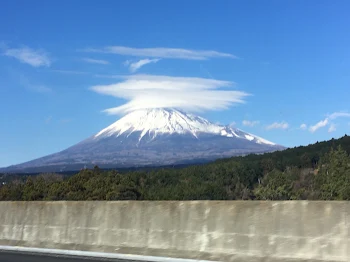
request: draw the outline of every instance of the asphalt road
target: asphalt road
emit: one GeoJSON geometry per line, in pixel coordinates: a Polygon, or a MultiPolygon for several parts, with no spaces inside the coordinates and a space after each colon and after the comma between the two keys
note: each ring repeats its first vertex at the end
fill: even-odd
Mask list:
{"type": "Polygon", "coordinates": [[[88,261],[95,262],[104,262],[108,261],[119,262],[135,262],[137,261],[127,260],[110,259],[94,258],[89,257],[85,258],[81,258],[70,256],[51,256],[39,254],[25,253],[10,252],[0,251],[0,261],[3,262],[90,262],[88,261]]]}

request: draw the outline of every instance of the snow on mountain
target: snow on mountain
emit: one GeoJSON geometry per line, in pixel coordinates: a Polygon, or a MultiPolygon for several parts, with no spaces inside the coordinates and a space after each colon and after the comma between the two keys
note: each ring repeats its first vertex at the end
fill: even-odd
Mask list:
{"type": "Polygon", "coordinates": [[[226,137],[235,137],[255,142],[259,144],[276,145],[274,143],[232,127],[219,125],[213,123],[201,117],[186,113],[173,109],[148,109],[138,110],[130,113],[106,128],[97,133],[94,137],[98,138],[114,136],[118,137],[123,134],[129,135],[135,132],[140,132],[139,141],[147,134],[151,135],[152,139],[156,138],[158,134],[191,134],[197,138],[201,134],[209,134],[218,135],[226,137]]]}

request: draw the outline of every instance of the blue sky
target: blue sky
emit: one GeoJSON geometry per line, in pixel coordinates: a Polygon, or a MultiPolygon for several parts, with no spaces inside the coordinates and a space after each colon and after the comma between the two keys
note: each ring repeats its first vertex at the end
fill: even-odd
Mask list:
{"type": "Polygon", "coordinates": [[[204,87],[193,94],[192,89],[179,92],[180,104],[187,108],[186,92],[199,96],[190,110],[201,110],[199,114],[214,122],[226,124],[234,123],[239,128],[286,146],[298,146],[342,136],[350,131],[349,97],[350,93],[350,33],[349,1],[183,1],[23,1],[3,2],[0,12],[0,119],[0,167],[22,162],[62,150],[90,136],[117,120],[124,111],[119,109],[119,115],[108,114],[102,110],[118,107],[131,101],[140,101],[139,95],[108,93],[102,91],[101,87],[121,83],[128,88],[135,77],[151,84],[167,81],[176,89],[179,76],[187,84],[202,82],[204,87]],[[213,84],[218,96],[204,105],[205,96],[200,91],[208,85],[202,78],[218,80],[213,84]],[[234,93],[219,93],[231,89],[234,93]],[[233,103],[236,98],[245,103],[233,103]]]}

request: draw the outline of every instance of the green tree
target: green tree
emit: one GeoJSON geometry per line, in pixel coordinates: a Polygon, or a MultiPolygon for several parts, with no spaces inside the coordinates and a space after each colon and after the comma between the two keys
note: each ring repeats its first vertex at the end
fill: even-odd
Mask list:
{"type": "Polygon", "coordinates": [[[266,200],[286,200],[291,199],[291,195],[293,186],[293,179],[285,173],[279,170],[275,169],[270,172],[264,177],[263,182],[253,191],[257,199],[266,200]]]}
{"type": "Polygon", "coordinates": [[[333,149],[327,154],[326,154],[322,160],[321,165],[319,172],[316,177],[316,184],[317,188],[320,192],[321,199],[328,200],[350,200],[350,162],[349,157],[346,151],[342,149],[342,147],[338,145],[337,149],[333,149]]]}

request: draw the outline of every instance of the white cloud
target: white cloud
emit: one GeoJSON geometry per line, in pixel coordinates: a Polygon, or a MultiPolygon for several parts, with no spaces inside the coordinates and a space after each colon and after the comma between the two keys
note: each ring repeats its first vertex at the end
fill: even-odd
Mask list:
{"type": "Polygon", "coordinates": [[[110,61],[102,60],[87,58],[82,58],[83,61],[88,63],[99,64],[107,65],[111,63],[108,62],[110,61]]]}
{"type": "Polygon", "coordinates": [[[328,116],[330,120],[331,118],[332,120],[340,117],[350,117],[350,113],[342,112],[336,112],[334,113],[333,113],[328,116]]]}
{"type": "Polygon", "coordinates": [[[328,118],[325,119],[320,121],[314,125],[312,126],[310,126],[309,131],[313,133],[318,130],[318,129],[326,126],[326,124],[327,126],[329,122],[328,118]]]}
{"type": "Polygon", "coordinates": [[[124,65],[128,66],[130,71],[133,72],[135,72],[143,66],[152,63],[156,63],[161,59],[142,59],[140,60],[132,63],[132,62],[128,60],[124,62],[124,65]]]}
{"type": "Polygon", "coordinates": [[[328,134],[329,133],[336,131],[336,127],[335,124],[332,123],[329,128],[328,130],[328,134]]]}
{"type": "Polygon", "coordinates": [[[195,111],[218,110],[226,109],[235,104],[240,103],[244,103],[244,98],[250,94],[244,92],[230,89],[226,90],[219,89],[225,87],[233,87],[233,82],[211,79],[188,77],[178,77],[151,75],[132,75],[128,76],[120,76],[123,80],[117,83],[109,85],[100,85],[91,87],[91,90],[104,95],[109,95],[129,101],[121,106],[104,110],[109,114],[120,114],[139,109],[152,108],[176,108],[188,111],[195,111]]]}
{"type": "Polygon", "coordinates": [[[334,120],[340,117],[350,117],[350,113],[342,112],[335,112],[333,113],[328,115],[325,119],[320,121],[314,125],[312,126],[310,126],[309,131],[313,133],[319,129],[328,125],[331,124],[331,125],[328,131],[331,132],[335,131],[335,126],[330,121],[330,120],[334,120]],[[332,131],[329,131],[330,130],[332,131]]]}
{"type": "Polygon", "coordinates": [[[301,130],[306,130],[307,129],[307,125],[305,124],[301,124],[300,127],[301,130]]]}
{"type": "Polygon", "coordinates": [[[248,126],[253,127],[259,124],[259,121],[255,121],[243,120],[242,123],[244,126],[248,126]]]}
{"type": "Polygon", "coordinates": [[[200,60],[206,60],[210,58],[238,58],[232,54],[209,50],[194,50],[178,48],[166,48],[162,47],[152,48],[136,48],[121,46],[108,46],[98,49],[89,48],[82,50],[88,52],[94,52],[109,53],[121,55],[140,57],[147,57],[164,58],[177,59],[200,60]]]}
{"type": "Polygon", "coordinates": [[[48,55],[45,51],[41,50],[35,50],[28,47],[24,47],[20,48],[9,48],[5,49],[3,54],[10,57],[13,57],[20,61],[20,62],[28,64],[34,67],[39,67],[44,66],[48,67],[51,65],[51,61],[48,55]]]}
{"type": "Polygon", "coordinates": [[[286,129],[290,126],[289,125],[288,123],[283,121],[284,122],[275,122],[265,128],[268,130],[275,129],[286,129]]]}

